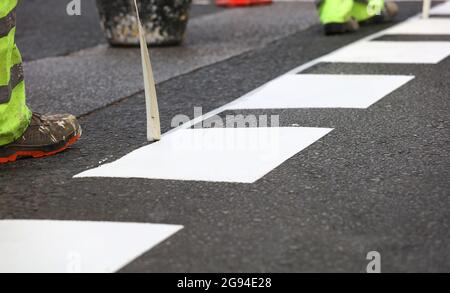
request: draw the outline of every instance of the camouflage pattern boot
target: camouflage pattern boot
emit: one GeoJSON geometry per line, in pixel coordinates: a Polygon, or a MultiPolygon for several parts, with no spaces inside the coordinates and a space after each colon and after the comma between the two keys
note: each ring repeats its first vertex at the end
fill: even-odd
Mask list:
{"type": "Polygon", "coordinates": [[[37,158],[50,156],[63,151],[76,142],[80,137],[82,132],[81,127],[74,115],[54,115],[44,116],[33,112],[30,124],[22,136],[15,141],[9,144],[0,147],[0,163],[15,162],[18,158],[29,157],[37,158]]]}
{"type": "Polygon", "coordinates": [[[382,13],[383,21],[392,21],[394,17],[398,15],[399,11],[399,6],[394,2],[386,2],[385,4],[385,8],[382,13]]]}

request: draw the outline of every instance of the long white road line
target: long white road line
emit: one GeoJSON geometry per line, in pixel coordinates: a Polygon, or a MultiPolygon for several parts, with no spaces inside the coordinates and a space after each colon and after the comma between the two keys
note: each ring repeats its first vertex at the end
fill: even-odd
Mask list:
{"type": "Polygon", "coordinates": [[[392,28],[387,30],[385,34],[390,34],[423,35],[450,35],[449,18],[439,18],[419,19],[415,18],[405,22],[392,28]]]}
{"type": "Polygon", "coordinates": [[[246,109],[277,109],[300,108],[355,108],[366,109],[376,102],[413,79],[413,76],[371,75],[301,74],[294,75],[286,75],[267,84],[263,89],[233,105],[229,110],[246,109]]]}
{"type": "MultiPolygon", "coordinates": [[[[164,134],[161,141],[137,150],[114,162],[84,172],[74,177],[133,177],[155,179],[194,180],[248,183],[253,183],[293,155],[292,150],[299,152],[311,143],[311,136],[302,134],[306,129],[298,128],[291,141],[285,141],[283,135],[275,135],[269,132],[262,135],[263,141],[268,138],[281,145],[288,144],[279,149],[278,158],[267,164],[261,163],[261,154],[257,152],[253,157],[250,151],[253,147],[250,141],[243,139],[244,145],[243,152],[230,148],[219,151],[227,142],[225,138],[233,132],[233,136],[252,135],[255,129],[242,129],[236,128],[216,130],[187,130],[196,124],[214,117],[224,111],[229,109],[278,108],[343,107],[366,108],[415,77],[409,76],[385,76],[373,75],[357,77],[353,76],[307,75],[298,74],[322,62],[416,63],[421,64],[435,64],[450,55],[450,42],[396,42],[376,41],[375,39],[386,34],[390,31],[411,31],[418,27],[415,23],[422,20],[417,16],[393,27],[369,36],[294,69],[232,102],[194,119],[164,134]],[[364,94],[364,90],[358,95],[358,87],[354,84],[344,89],[339,82],[351,79],[358,80],[371,90],[371,94],[364,94]],[[326,92],[314,89],[313,85],[325,81],[335,90],[333,97],[326,92]],[[197,143],[186,142],[184,151],[177,149],[173,142],[181,137],[189,138],[197,143]],[[201,155],[209,145],[205,141],[211,140],[216,141],[216,149],[206,151],[206,156],[201,155]],[[233,167],[245,170],[246,174],[231,175],[233,167]],[[252,165],[243,169],[236,158],[241,158],[243,163],[252,165]],[[348,94],[348,88],[354,88],[356,92],[348,94]],[[315,81],[309,80],[309,85],[304,81],[309,78],[315,81]],[[289,146],[295,144],[301,147],[289,146]],[[333,78],[336,82],[328,80],[333,78]]],[[[317,141],[332,129],[316,128],[317,141]]],[[[431,31],[438,31],[435,24],[426,27],[431,31]]],[[[441,26],[444,22],[450,25],[450,20],[437,20],[441,26]]],[[[287,129],[277,128],[280,133],[286,133],[287,129]]],[[[420,28],[422,34],[427,31],[420,28]]]]}
{"type": "Polygon", "coordinates": [[[176,225],[108,222],[68,221],[39,220],[0,220],[0,273],[111,273],[119,270],[144,253],[184,227],[176,225]]]}
{"type": "MultiPolygon", "coordinates": [[[[388,41],[373,41],[367,42],[357,43],[351,46],[346,47],[327,56],[322,59],[325,62],[360,63],[376,63],[431,64],[436,64],[446,58],[450,55],[450,42],[408,42],[396,41],[392,42],[388,41]]],[[[450,25],[450,18],[447,23],[450,25]]]]}
{"type": "Polygon", "coordinates": [[[333,129],[296,127],[268,127],[260,128],[254,127],[252,128],[219,128],[185,129],[175,133],[158,142],[136,150],[111,164],[106,164],[98,168],[86,171],[75,177],[105,177],[142,178],[220,182],[243,183],[253,183],[296,154],[329,133],[333,129]]]}
{"type": "Polygon", "coordinates": [[[446,1],[448,2],[439,5],[431,9],[430,13],[431,17],[433,15],[450,15],[450,1],[446,1]]]}
{"type": "MultiPolygon", "coordinates": [[[[322,62],[327,62],[326,60],[329,56],[334,54],[338,51],[345,50],[350,47],[358,44],[363,43],[369,42],[378,38],[386,34],[386,31],[398,27],[404,23],[400,23],[387,29],[373,34],[354,42],[328,54],[320,57],[295,68],[271,81],[272,82],[280,78],[283,78],[285,75],[296,74],[303,72],[313,67],[322,62]]],[[[263,89],[267,84],[267,83],[250,92],[235,100],[223,106],[209,112],[188,122],[167,132],[162,136],[168,135],[176,131],[189,128],[196,124],[215,116],[226,110],[234,107],[234,105],[240,102],[240,100],[244,99],[250,96],[263,89]]],[[[450,14],[450,1],[446,2],[433,8],[430,13],[432,14],[436,14],[449,11],[450,14]]],[[[407,20],[417,19],[421,17],[421,15],[416,15],[407,20]]]]}

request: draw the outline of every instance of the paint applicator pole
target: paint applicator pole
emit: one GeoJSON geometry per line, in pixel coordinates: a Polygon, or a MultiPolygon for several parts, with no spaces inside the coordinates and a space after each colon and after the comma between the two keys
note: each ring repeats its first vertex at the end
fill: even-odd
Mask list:
{"type": "Polygon", "coordinates": [[[430,10],[431,6],[431,0],[424,0],[423,5],[423,19],[428,19],[429,17],[430,10]]]}
{"type": "Polygon", "coordinates": [[[144,29],[142,23],[140,19],[138,6],[136,0],[134,0],[137,18],[137,23],[139,30],[139,34],[141,54],[143,73],[144,85],[146,104],[147,126],[147,139],[149,142],[158,141],[161,139],[160,119],[158,105],[155,82],[150,59],[150,55],[147,47],[147,43],[144,29]]]}

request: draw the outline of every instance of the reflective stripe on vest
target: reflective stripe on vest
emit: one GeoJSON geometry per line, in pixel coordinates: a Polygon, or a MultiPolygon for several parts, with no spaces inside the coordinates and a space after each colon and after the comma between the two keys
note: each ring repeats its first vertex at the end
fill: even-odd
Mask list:
{"type": "Polygon", "coordinates": [[[23,69],[22,64],[16,64],[18,65],[14,65],[11,69],[10,81],[8,85],[4,86],[0,86],[0,104],[8,103],[9,102],[11,98],[12,92],[17,85],[24,80],[23,69]]]}
{"type": "Polygon", "coordinates": [[[16,12],[14,8],[7,16],[6,16],[0,19],[0,38],[7,36],[11,30],[11,29],[15,27],[16,17],[16,12]]]}

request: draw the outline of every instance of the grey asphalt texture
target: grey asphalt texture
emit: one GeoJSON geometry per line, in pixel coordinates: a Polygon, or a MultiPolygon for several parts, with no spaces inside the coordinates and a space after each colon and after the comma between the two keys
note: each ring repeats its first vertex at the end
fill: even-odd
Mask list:
{"type": "MultiPolygon", "coordinates": [[[[100,33],[95,7],[87,9],[89,1],[85,1],[82,16],[64,17],[60,17],[62,32],[50,30],[50,35],[42,38],[51,38],[44,45],[24,35],[18,37],[17,43],[20,48],[25,47],[25,56],[32,61],[24,63],[26,74],[29,103],[33,110],[43,113],[72,111],[76,115],[82,115],[131,96],[143,90],[139,49],[119,48],[111,48],[104,43],[103,36],[83,36],[81,31],[71,30],[72,22],[79,23],[100,33]],[[82,49],[77,45],[73,45],[73,40],[79,41],[81,46],[86,46],[88,42],[100,42],[97,46],[82,49]],[[40,57],[41,48],[47,58],[34,60],[34,54],[40,57]],[[62,56],[58,54],[73,47],[72,54],[62,56]]],[[[184,44],[180,47],[156,48],[151,50],[154,72],[158,83],[174,77],[266,45],[276,40],[307,28],[317,23],[315,8],[313,3],[283,3],[277,5],[235,9],[199,8],[193,6],[194,16],[189,23],[184,44]]],[[[65,14],[65,5],[54,6],[42,5],[43,0],[37,0],[41,5],[35,5],[34,9],[41,7],[49,16],[54,11],[65,14]]],[[[46,29],[40,28],[31,32],[28,36],[46,34],[46,29]]]]}
{"type": "MultiPolygon", "coordinates": [[[[70,0],[66,1],[56,0],[29,0],[20,2],[17,11],[17,28],[16,39],[21,51],[24,61],[30,61],[49,57],[64,56],[83,49],[106,43],[100,24],[95,0],[85,0],[81,1],[81,16],[68,16],[66,12],[66,7],[70,0]]],[[[194,18],[216,13],[224,9],[211,5],[193,5],[189,17],[194,18]]]]}
{"type": "MultiPolygon", "coordinates": [[[[16,164],[0,165],[0,197],[0,217],[4,219],[45,219],[111,221],[182,224],[185,228],[123,269],[129,272],[364,272],[367,264],[366,253],[375,250],[382,254],[382,272],[450,272],[450,163],[449,100],[450,57],[436,65],[366,64],[319,64],[305,73],[352,74],[414,74],[416,78],[367,109],[307,109],[234,111],[243,114],[279,114],[282,126],[328,127],[336,129],[253,184],[239,184],[161,180],[92,178],[72,179],[73,175],[98,165],[102,161],[110,162],[145,144],[145,119],[143,94],[138,93],[82,115],[81,122],[85,130],[83,139],[69,150],[57,156],[39,160],[20,160],[16,164]]],[[[193,106],[202,106],[205,111],[222,106],[287,71],[388,26],[384,25],[363,27],[358,33],[328,38],[322,35],[320,26],[313,25],[228,58],[170,78],[157,86],[159,96],[163,132],[170,130],[170,119],[177,114],[193,115],[193,106]]],[[[419,11],[421,3],[402,3],[400,20],[419,11]]]]}

